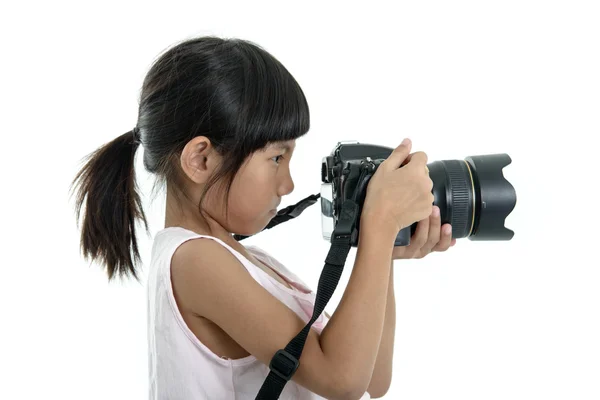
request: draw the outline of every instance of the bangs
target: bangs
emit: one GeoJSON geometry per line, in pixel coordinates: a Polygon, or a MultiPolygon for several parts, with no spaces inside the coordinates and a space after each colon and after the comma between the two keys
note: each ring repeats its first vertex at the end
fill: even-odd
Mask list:
{"type": "Polygon", "coordinates": [[[228,108],[231,113],[228,119],[234,125],[229,127],[230,131],[235,132],[234,136],[241,142],[235,145],[246,154],[262,148],[274,142],[294,140],[306,134],[310,127],[310,121],[309,108],[304,93],[295,79],[282,64],[270,54],[258,47],[239,45],[237,47],[241,56],[238,60],[239,80],[232,82],[231,93],[237,101],[230,102],[228,108]]]}

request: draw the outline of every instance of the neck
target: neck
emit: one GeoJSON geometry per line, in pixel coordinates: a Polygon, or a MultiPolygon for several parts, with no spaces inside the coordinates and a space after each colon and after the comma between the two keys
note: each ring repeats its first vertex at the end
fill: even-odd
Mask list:
{"type": "Polygon", "coordinates": [[[208,216],[205,218],[199,213],[197,204],[193,204],[186,198],[180,199],[186,203],[182,205],[174,195],[169,191],[167,191],[165,217],[165,228],[172,227],[181,227],[197,233],[216,237],[228,243],[234,242],[237,243],[232,234],[225,229],[215,220],[208,216]]]}

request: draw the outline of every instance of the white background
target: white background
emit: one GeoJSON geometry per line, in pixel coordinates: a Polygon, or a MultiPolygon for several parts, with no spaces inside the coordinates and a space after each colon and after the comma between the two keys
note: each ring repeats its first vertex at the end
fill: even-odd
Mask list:
{"type": "MultiPolygon", "coordinates": [[[[516,234],[509,242],[473,242],[463,238],[446,253],[435,253],[422,260],[395,261],[397,324],[393,382],[386,398],[411,400],[432,399],[600,399],[600,277],[598,257],[598,178],[595,147],[600,129],[600,13],[596,1],[516,1],[324,2],[148,2],[32,2],[3,5],[0,19],[2,108],[1,207],[3,218],[0,289],[0,399],[142,399],[147,397],[146,308],[144,282],[108,283],[103,269],[80,258],[77,228],[68,189],[83,156],[135,126],[140,85],[154,58],[174,42],[198,35],[209,34],[253,40],[282,61],[303,87],[311,109],[311,130],[297,145],[291,168],[297,189],[282,201],[282,208],[320,190],[320,162],[339,140],[355,140],[395,147],[405,136],[413,139],[413,149],[426,151],[431,161],[505,152],[514,160],[503,172],[517,190],[517,206],[505,222],[516,234]]],[[[245,241],[262,246],[315,288],[329,247],[321,236],[319,206],[315,204],[299,218],[245,241]]],[[[141,165],[142,147],[135,162],[153,235],[164,223],[164,197],[149,198],[152,178],[141,165]]],[[[348,280],[356,250],[351,251],[342,280],[326,311],[334,312],[348,280]]],[[[147,266],[151,240],[140,231],[143,255],[147,266]]]]}

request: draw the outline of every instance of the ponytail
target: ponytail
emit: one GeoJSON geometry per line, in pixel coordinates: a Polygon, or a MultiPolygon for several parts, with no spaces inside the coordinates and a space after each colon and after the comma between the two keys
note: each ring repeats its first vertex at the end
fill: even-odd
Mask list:
{"type": "Polygon", "coordinates": [[[80,246],[84,259],[99,260],[107,269],[109,281],[116,275],[138,277],[135,265],[141,261],[135,233],[136,219],[140,217],[148,233],[148,226],[136,185],[134,167],[135,153],[140,143],[134,129],[105,144],[92,153],[85,157],[86,163],[74,178],[70,188],[77,190],[75,210],[78,227],[83,203],[86,205],[81,230],[80,246]]]}

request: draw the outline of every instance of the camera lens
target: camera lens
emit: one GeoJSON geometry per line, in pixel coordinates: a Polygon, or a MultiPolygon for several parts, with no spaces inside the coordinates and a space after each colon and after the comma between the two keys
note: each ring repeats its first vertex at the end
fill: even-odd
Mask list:
{"type": "MultiPolygon", "coordinates": [[[[515,233],[504,226],[505,219],[515,207],[516,201],[516,193],[514,188],[503,176],[502,169],[513,161],[507,154],[492,154],[467,157],[463,160],[441,160],[428,164],[430,178],[433,182],[434,204],[438,206],[440,210],[442,224],[449,223],[453,226],[453,238],[462,238],[467,237],[471,240],[510,240],[515,233]]],[[[414,234],[416,223],[411,228],[414,234]]]]}

